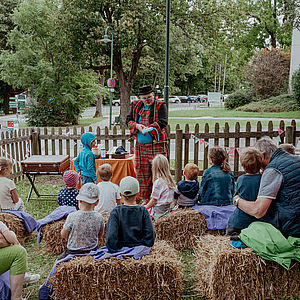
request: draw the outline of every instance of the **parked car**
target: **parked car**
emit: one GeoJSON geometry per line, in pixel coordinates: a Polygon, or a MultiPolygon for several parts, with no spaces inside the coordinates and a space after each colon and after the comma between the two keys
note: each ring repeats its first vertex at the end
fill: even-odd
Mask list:
{"type": "Polygon", "coordinates": [[[169,96],[169,103],[181,103],[181,101],[179,97],[177,96],[169,96]]]}
{"type": "MultiPolygon", "coordinates": [[[[120,106],[120,99],[116,99],[118,100],[112,100],[112,105],[116,106],[120,106]]],[[[136,100],[138,100],[140,99],[136,96],[130,96],[130,101],[132,102],[136,100]]]]}
{"type": "MultiPolygon", "coordinates": [[[[169,96],[169,103],[181,103],[181,101],[179,97],[177,96],[169,96]]],[[[164,101],[164,98],[160,98],[157,100],[164,101]]]]}
{"type": "Polygon", "coordinates": [[[198,101],[197,100],[197,96],[188,96],[187,99],[188,104],[189,103],[198,101]]]}
{"type": "Polygon", "coordinates": [[[179,100],[180,98],[181,103],[187,103],[188,102],[187,98],[189,97],[186,96],[178,96],[179,100]]]}
{"type": "Polygon", "coordinates": [[[197,98],[197,102],[202,103],[207,103],[208,101],[208,96],[206,95],[198,95],[197,98]]]}

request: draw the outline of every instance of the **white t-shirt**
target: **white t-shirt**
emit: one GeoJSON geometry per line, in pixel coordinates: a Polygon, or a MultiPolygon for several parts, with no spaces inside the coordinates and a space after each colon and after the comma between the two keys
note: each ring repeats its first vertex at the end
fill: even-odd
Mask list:
{"type": "Polygon", "coordinates": [[[0,232],[3,233],[8,230],[9,230],[7,226],[1,221],[0,222],[0,232]]]}
{"type": "Polygon", "coordinates": [[[13,203],[12,197],[10,192],[15,189],[16,189],[16,187],[13,181],[5,177],[0,177],[0,208],[3,209],[10,209],[14,207],[15,205],[15,203],[13,203]]]}
{"type": "Polygon", "coordinates": [[[167,184],[165,180],[161,178],[158,178],[158,179],[154,181],[152,191],[151,197],[157,200],[157,202],[156,206],[158,206],[170,204],[174,201],[174,189],[170,189],[167,184]]]}
{"type": "Polygon", "coordinates": [[[118,206],[117,205],[116,201],[120,199],[121,199],[120,193],[119,186],[109,181],[103,181],[97,184],[99,191],[99,202],[97,206],[96,206],[94,210],[99,212],[103,214],[110,214],[114,207],[118,206]]]}

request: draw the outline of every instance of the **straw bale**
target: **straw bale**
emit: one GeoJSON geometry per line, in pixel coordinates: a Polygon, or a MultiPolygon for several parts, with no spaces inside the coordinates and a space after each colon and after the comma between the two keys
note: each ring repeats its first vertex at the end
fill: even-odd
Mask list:
{"type": "MultiPolygon", "coordinates": [[[[55,255],[57,255],[63,253],[66,249],[67,244],[67,240],[63,239],[61,236],[61,231],[65,222],[66,218],[62,218],[62,219],[49,223],[42,227],[41,234],[45,243],[46,247],[45,251],[50,254],[55,255]]],[[[107,226],[108,216],[103,216],[103,218],[105,222],[105,227],[104,234],[102,237],[99,241],[99,247],[105,246],[106,228],[107,226]]]]}
{"type": "Polygon", "coordinates": [[[195,289],[201,297],[212,299],[233,299],[237,300],[242,299],[278,299],[281,297],[300,297],[300,287],[299,283],[300,273],[300,264],[294,261],[289,271],[274,262],[263,259],[250,248],[240,249],[235,248],[230,245],[229,237],[224,237],[207,235],[199,238],[195,248],[196,259],[195,278],[195,289]]]}
{"type": "Polygon", "coordinates": [[[63,299],[67,300],[86,299],[92,300],[101,299],[111,299],[115,300],[122,299],[179,299],[182,289],[182,280],[181,263],[177,257],[177,253],[171,245],[164,241],[158,241],[152,248],[150,254],[138,260],[132,258],[124,259],[111,258],[95,261],[92,256],[85,256],[75,258],[58,266],[52,283],[55,291],[55,299],[63,299]]]}
{"type": "Polygon", "coordinates": [[[11,230],[15,233],[20,243],[24,246],[25,241],[31,234],[26,229],[24,225],[23,220],[13,214],[4,212],[0,212],[0,221],[1,221],[11,230]]]}
{"type": "Polygon", "coordinates": [[[165,240],[173,244],[176,250],[181,250],[192,249],[195,241],[195,237],[204,235],[209,233],[216,235],[225,234],[225,230],[208,230],[205,218],[199,211],[189,208],[184,209],[178,209],[171,212],[161,217],[154,222],[154,226],[156,233],[156,238],[160,240],[165,240]]]}

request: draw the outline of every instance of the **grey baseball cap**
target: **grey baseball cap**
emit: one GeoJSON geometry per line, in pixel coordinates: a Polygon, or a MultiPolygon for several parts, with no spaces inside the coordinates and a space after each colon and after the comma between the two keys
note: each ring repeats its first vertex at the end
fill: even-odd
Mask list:
{"type": "Polygon", "coordinates": [[[83,185],[80,190],[79,193],[76,198],[79,201],[83,201],[92,204],[99,200],[99,190],[96,184],[92,183],[87,183],[83,185]]]}
{"type": "Polygon", "coordinates": [[[135,195],[139,193],[139,183],[137,179],[133,177],[129,176],[125,177],[120,181],[120,190],[121,194],[127,196],[131,196],[135,195]]]}

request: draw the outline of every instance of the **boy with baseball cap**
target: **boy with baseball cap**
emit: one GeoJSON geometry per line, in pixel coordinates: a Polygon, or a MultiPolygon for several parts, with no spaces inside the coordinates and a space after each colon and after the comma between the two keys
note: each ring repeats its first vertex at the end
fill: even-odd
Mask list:
{"type": "Polygon", "coordinates": [[[66,251],[59,256],[58,260],[65,258],[69,254],[83,254],[88,253],[92,250],[96,250],[98,247],[98,239],[102,237],[104,230],[104,221],[100,213],[93,210],[99,201],[99,191],[97,185],[93,183],[86,183],[80,190],[77,199],[79,203],[79,210],[71,213],[68,216],[61,232],[62,238],[68,239],[66,251]]]}
{"type": "Polygon", "coordinates": [[[153,246],[155,238],[155,231],[151,220],[150,215],[145,207],[136,204],[136,198],[139,191],[139,183],[137,179],[130,176],[127,176],[120,181],[120,191],[124,199],[124,204],[116,207],[111,211],[107,226],[106,239],[106,245],[110,253],[116,252],[123,247],[132,247],[142,245],[150,247],[153,246]]]}

